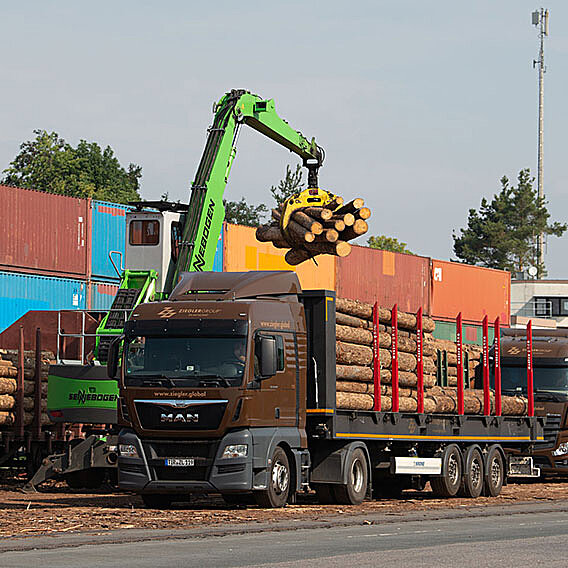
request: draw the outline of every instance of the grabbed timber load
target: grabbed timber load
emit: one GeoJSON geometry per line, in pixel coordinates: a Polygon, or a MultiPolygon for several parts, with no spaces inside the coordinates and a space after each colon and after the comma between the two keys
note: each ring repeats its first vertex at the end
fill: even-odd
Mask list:
{"type": "MultiPolygon", "coordinates": [[[[355,300],[338,298],[336,304],[336,345],[337,408],[368,410],[374,409],[373,338],[373,305],[355,300]]],[[[422,340],[424,411],[428,413],[457,413],[458,407],[456,354],[457,348],[454,342],[435,339],[432,335],[436,323],[428,317],[423,317],[423,336],[422,340]],[[438,359],[443,349],[448,366],[448,386],[439,386],[437,377],[438,359]]],[[[415,314],[398,312],[397,354],[399,411],[416,412],[418,399],[417,348],[417,319],[415,314]]],[[[378,313],[379,320],[378,335],[381,392],[380,409],[386,411],[392,410],[392,363],[394,359],[392,336],[392,311],[380,306],[378,313]]],[[[464,393],[464,413],[469,414],[483,414],[484,394],[482,390],[470,388],[467,384],[464,393]]],[[[503,396],[501,400],[503,415],[526,415],[529,406],[525,396],[503,396]]],[[[478,346],[468,346],[468,350],[479,362],[480,352],[478,346]]],[[[489,399],[494,412],[495,395],[492,391],[489,399]]],[[[475,363],[470,369],[475,373],[475,363]]]]}
{"type": "Polygon", "coordinates": [[[371,216],[371,210],[365,206],[363,198],[357,198],[344,205],[343,198],[316,188],[309,188],[286,200],[282,206],[272,210],[272,223],[257,228],[256,239],[262,242],[271,242],[276,248],[289,249],[284,258],[291,265],[297,265],[320,254],[327,254],[344,257],[351,253],[351,246],[349,241],[365,234],[368,229],[367,219],[371,216]]]}
{"type": "MultiPolygon", "coordinates": [[[[234,273],[185,273],[167,301],[139,305],[125,327],[123,356],[119,356],[119,342],[114,343],[109,353],[108,375],[120,379],[120,421],[124,425],[119,434],[119,487],[139,493],[148,507],[163,507],[192,493],[220,493],[228,503],[247,502],[252,496],[260,506],[279,507],[294,499],[297,492],[313,488],[321,501],[358,505],[367,496],[395,494],[410,486],[424,488],[427,481],[439,496],[497,494],[510,475],[537,476],[527,452],[543,438],[544,417],[495,415],[490,411],[479,416],[472,397],[470,413],[452,410],[453,394],[446,387],[435,390],[433,364],[424,364],[425,375],[415,374],[416,315],[401,313],[398,318],[387,310],[380,310],[383,329],[375,339],[383,360],[384,406],[376,410],[369,404],[371,381],[376,385],[369,338],[368,305],[351,301],[352,310],[330,290],[302,291],[296,273],[288,271],[234,273]],[[393,381],[393,369],[388,369],[388,327],[397,318],[400,333],[399,382],[393,381]],[[420,413],[412,400],[420,375],[431,404],[420,413]],[[345,398],[366,397],[363,404],[344,403],[345,398]],[[345,383],[359,386],[359,392],[340,390],[345,383]],[[392,410],[402,399],[407,407],[392,410]],[[514,449],[520,453],[514,458],[506,453],[514,449]],[[391,391],[398,386],[400,399],[391,391]]],[[[435,327],[429,318],[422,318],[422,329],[429,335],[435,327]]],[[[429,358],[434,349],[424,346],[429,358]]]]}

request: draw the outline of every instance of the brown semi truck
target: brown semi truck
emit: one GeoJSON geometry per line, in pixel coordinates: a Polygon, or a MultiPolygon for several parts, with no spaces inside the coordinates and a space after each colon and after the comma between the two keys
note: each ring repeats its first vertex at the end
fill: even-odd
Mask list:
{"type": "Polygon", "coordinates": [[[120,378],[119,486],[141,494],[147,506],[161,507],[193,493],[219,493],[230,503],[254,499],[262,506],[275,507],[293,501],[297,492],[314,489],[321,501],[354,504],[373,494],[395,494],[406,487],[423,487],[428,479],[439,495],[498,495],[509,474],[535,475],[530,459],[509,456],[507,448],[527,454],[543,436],[543,417],[428,414],[336,409],[336,332],[335,291],[302,291],[295,272],[185,273],[167,301],[138,305],[126,325],[122,341],[114,341],[109,353],[108,376],[120,378]]]}
{"type": "MultiPolygon", "coordinates": [[[[534,329],[532,333],[534,406],[535,414],[546,418],[544,429],[544,442],[535,446],[532,456],[535,466],[539,467],[543,476],[568,476],[568,329],[534,329]]],[[[503,394],[527,394],[527,356],[526,329],[503,329],[501,337],[501,360],[502,390],[503,394]]],[[[490,363],[494,355],[493,349],[490,353],[490,363]]]]}

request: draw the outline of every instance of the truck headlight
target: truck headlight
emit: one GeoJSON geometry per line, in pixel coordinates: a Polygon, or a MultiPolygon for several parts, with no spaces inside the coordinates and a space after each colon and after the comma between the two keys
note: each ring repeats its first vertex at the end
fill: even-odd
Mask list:
{"type": "Polygon", "coordinates": [[[568,454],[568,442],[566,442],[560,444],[557,449],[552,452],[553,457],[554,456],[561,456],[567,454],[568,454]]]}
{"type": "Polygon", "coordinates": [[[138,457],[138,452],[136,446],[133,444],[119,444],[119,455],[123,457],[138,457]]]}
{"type": "Polygon", "coordinates": [[[248,444],[237,444],[235,445],[229,445],[225,446],[223,453],[221,457],[224,458],[233,458],[246,457],[248,454],[248,444]]]}

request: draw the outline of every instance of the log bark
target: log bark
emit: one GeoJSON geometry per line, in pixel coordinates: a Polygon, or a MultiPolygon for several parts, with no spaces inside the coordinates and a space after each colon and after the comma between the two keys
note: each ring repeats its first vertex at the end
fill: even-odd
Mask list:
{"type": "Polygon", "coordinates": [[[372,322],[358,317],[353,316],[337,311],[336,312],[336,323],[339,324],[353,327],[358,328],[368,329],[372,330],[373,326],[372,322]]]}
{"type": "Polygon", "coordinates": [[[322,207],[307,207],[302,210],[305,214],[321,222],[330,220],[333,216],[333,212],[329,209],[322,207]]]}
{"type": "Polygon", "coordinates": [[[288,240],[290,240],[301,243],[313,243],[315,237],[314,233],[313,233],[292,219],[290,219],[286,228],[287,232],[288,240]]]}
{"type": "Polygon", "coordinates": [[[292,246],[289,242],[283,239],[281,240],[277,240],[271,241],[272,245],[276,248],[285,249],[290,249],[292,246]]]}
{"type": "Polygon", "coordinates": [[[364,199],[360,198],[356,198],[337,209],[334,213],[339,214],[353,213],[364,206],[364,199]]]}
{"type": "Polygon", "coordinates": [[[368,394],[358,393],[352,393],[337,391],[336,394],[336,408],[358,410],[372,410],[374,405],[374,400],[372,396],[368,394]]]}
{"type": "Polygon", "coordinates": [[[256,230],[256,239],[261,242],[281,241],[285,239],[279,227],[275,225],[260,225],[256,230]]]}
{"type": "Polygon", "coordinates": [[[347,365],[336,364],[336,378],[339,380],[353,380],[367,382],[373,381],[373,371],[369,366],[347,365]]]}
{"type": "Polygon", "coordinates": [[[356,219],[353,225],[345,229],[341,234],[341,239],[348,241],[356,238],[364,234],[368,231],[368,225],[365,220],[360,219],[356,219]]]}
{"type": "Polygon", "coordinates": [[[281,211],[278,209],[272,209],[271,211],[271,215],[272,219],[279,222],[281,218],[281,211]]]}
{"type": "Polygon", "coordinates": [[[15,399],[13,396],[6,394],[2,394],[4,395],[0,395],[0,411],[5,411],[13,409],[15,406],[15,399]]]}
{"type": "Polygon", "coordinates": [[[288,251],[285,255],[285,261],[289,264],[293,266],[300,264],[305,261],[317,255],[314,253],[310,253],[303,249],[293,249],[288,251]]]}
{"type": "Polygon", "coordinates": [[[330,220],[323,221],[322,224],[324,228],[331,228],[339,232],[343,231],[346,227],[345,222],[341,219],[328,219],[330,220]]]}
{"type": "MultiPolygon", "coordinates": [[[[373,345],[373,334],[371,331],[360,328],[351,327],[351,326],[336,325],[336,338],[341,341],[358,344],[367,345],[373,345]]],[[[389,334],[378,334],[381,336],[385,336],[390,339],[389,334]]],[[[390,340],[388,344],[382,345],[385,347],[390,347],[390,340]]]]}
{"type": "Polygon", "coordinates": [[[373,357],[372,349],[366,346],[347,343],[340,341],[336,341],[336,363],[350,365],[361,365],[363,366],[371,364],[373,357]]]}
{"type": "Polygon", "coordinates": [[[15,417],[14,413],[5,411],[0,411],[0,425],[3,426],[12,426],[15,422],[15,417]]]}
{"type": "Polygon", "coordinates": [[[351,246],[349,243],[342,241],[338,241],[334,243],[317,243],[313,242],[306,247],[310,252],[314,252],[318,254],[330,254],[335,255],[340,257],[344,257],[350,254],[351,250],[351,246]]]}
{"type": "Polygon", "coordinates": [[[337,196],[332,200],[332,201],[324,205],[324,208],[334,211],[335,210],[339,207],[343,205],[344,201],[343,197],[337,196]]]}
{"type": "Polygon", "coordinates": [[[317,235],[314,242],[321,242],[325,243],[326,242],[333,243],[338,241],[339,237],[339,232],[334,229],[324,229],[320,235],[317,235]]]}
{"type": "MultiPolygon", "coordinates": [[[[414,372],[399,372],[399,387],[417,387],[417,376],[414,372]]],[[[423,378],[424,390],[434,387],[437,381],[436,376],[431,374],[424,374],[423,378]]],[[[381,384],[391,384],[392,378],[390,370],[386,369],[381,369],[381,384]]]]}
{"type": "Polygon", "coordinates": [[[0,377],[6,378],[11,377],[16,377],[17,375],[17,369],[16,367],[12,367],[2,366],[4,367],[0,367],[0,377]]]}
{"type": "Polygon", "coordinates": [[[300,225],[315,235],[319,235],[323,232],[323,228],[322,224],[311,217],[305,213],[299,210],[292,212],[291,218],[300,225]]]}

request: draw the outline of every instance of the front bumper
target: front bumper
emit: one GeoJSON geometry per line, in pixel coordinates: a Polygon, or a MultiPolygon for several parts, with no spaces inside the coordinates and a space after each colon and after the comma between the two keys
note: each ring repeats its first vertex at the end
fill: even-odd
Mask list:
{"type": "Polygon", "coordinates": [[[118,456],[118,481],[121,489],[144,493],[238,493],[251,491],[253,480],[252,437],[250,431],[246,429],[228,433],[222,439],[204,440],[151,439],[141,440],[132,429],[123,429],[119,435],[119,444],[131,444],[137,448],[138,457],[118,456]],[[225,445],[247,444],[249,449],[247,457],[237,458],[221,458],[225,445]],[[170,467],[165,465],[165,458],[192,458],[195,465],[186,467],[170,467]]]}

